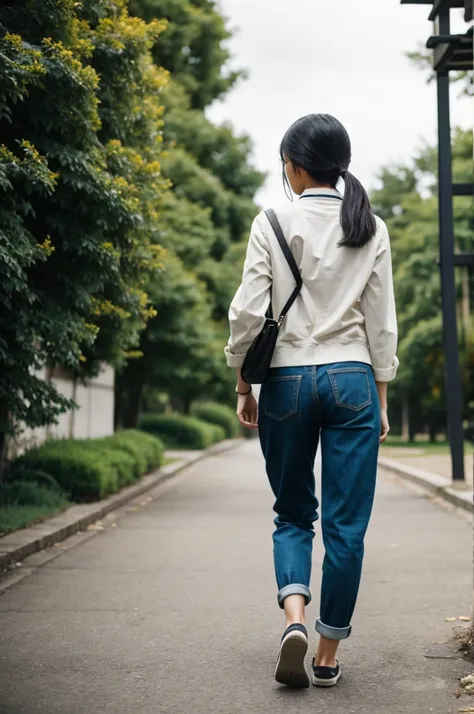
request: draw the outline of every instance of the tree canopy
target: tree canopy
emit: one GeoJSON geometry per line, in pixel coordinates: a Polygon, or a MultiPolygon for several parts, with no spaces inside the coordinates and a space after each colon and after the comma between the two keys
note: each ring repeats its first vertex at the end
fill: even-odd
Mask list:
{"type": "MultiPolygon", "coordinates": [[[[437,263],[439,248],[437,189],[437,153],[434,147],[424,146],[408,166],[390,166],[381,170],[379,180],[380,186],[372,195],[373,208],[387,223],[391,237],[396,295],[400,337],[399,352],[401,364],[398,378],[392,388],[392,407],[396,423],[404,406],[409,408],[412,434],[427,427],[433,436],[437,430],[446,431],[446,422],[440,272],[437,263]]],[[[474,283],[463,269],[457,269],[458,319],[465,406],[474,399],[474,388],[472,366],[474,362],[474,327],[471,316],[474,297],[474,283]]],[[[456,245],[458,251],[474,252],[472,199],[468,197],[454,197],[454,208],[456,245]]],[[[453,134],[453,178],[455,182],[472,181],[472,133],[458,129],[453,134]]]]}
{"type": "Polygon", "coordinates": [[[0,8],[0,93],[0,209],[2,224],[0,235],[0,432],[21,421],[33,427],[50,422],[68,403],[41,374],[42,366],[58,364],[84,378],[96,374],[102,362],[120,365],[148,319],[155,314],[143,285],[162,268],[163,252],[156,242],[158,211],[166,185],[159,161],[162,148],[162,108],[160,96],[168,75],[153,64],[151,50],[166,24],[129,17],[125,0],[88,0],[78,3],[68,0],[44,3],[37,0],[26,0],[0,8]]]}

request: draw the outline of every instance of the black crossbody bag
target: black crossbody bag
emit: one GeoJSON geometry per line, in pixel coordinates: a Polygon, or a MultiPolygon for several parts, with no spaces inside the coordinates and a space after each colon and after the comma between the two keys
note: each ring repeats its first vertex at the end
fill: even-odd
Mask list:
{"type": "Polygon", "coordinates": [[[301,290],[302,280],[300,272],[286,240],[274,210],[268,209],[265,213],[272,227],[283,253],[295,279],[296,286],[282,310],[278,320],[273,319],[271,307],[262,330],[252,343],[245,358],[241,372],[243,380],[249,384],[261,384],[266,380],[272,359],[280,327],[285,317],[301,290]]]}

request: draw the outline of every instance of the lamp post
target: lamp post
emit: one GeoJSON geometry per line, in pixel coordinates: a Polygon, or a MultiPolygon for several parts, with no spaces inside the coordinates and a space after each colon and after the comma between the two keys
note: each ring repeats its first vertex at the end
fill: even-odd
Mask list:
{"type": "Polygon", "coordinates": [[[431,5],[431,10],[428,19],[434,22],[435,34],[428,39],[427,47],[433,50],[433,64],[437,80],[438,136],[438,195],[439,217],[439,261],[441,276],[443,331],[445,358],[446,401],[449,439],[452,465],[452,476],[454,484],[464,485],[464,463],[463,400],[457,329],[455,266],[474,267],[474,253],[456,254],[455,249],[453,206],[453,196],[474,194],[474,184],[453,184],[450,115],[449,72],[473,69],[473,27],[464,34],[450,34],[450,10],[454,8],[464,8],[464,15],[467,22],[473,19],[473,0],[401,0],[402,4],[431,5]]]}

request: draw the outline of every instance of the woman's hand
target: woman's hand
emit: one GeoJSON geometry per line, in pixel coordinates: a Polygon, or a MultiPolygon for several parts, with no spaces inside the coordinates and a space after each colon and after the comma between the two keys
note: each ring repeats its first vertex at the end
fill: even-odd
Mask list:
{"type": "Polygon", "coordinates": [[[388,417],[388,411],[387,392],[388,386],[387,382],[377,382],[376,385],[379,398],[380,408],[381,426],[380,443],[384,443],[386,440],[390,429],[388,417]]]}
{"type": "Polygon", "coordinates": [[[237,407],[236,411],[240,424],[245,428],[254,430],[258,428],[258,404],[253,392],[247,394],[238,396],[237,407]]]}
{"type": "Polygon", "coordinates": [[[381,408],[380,412],[381,416],[381,430],[380,443],[384,443],[386,440],[390,429],[387,410],[386,408],[381,408]]]}

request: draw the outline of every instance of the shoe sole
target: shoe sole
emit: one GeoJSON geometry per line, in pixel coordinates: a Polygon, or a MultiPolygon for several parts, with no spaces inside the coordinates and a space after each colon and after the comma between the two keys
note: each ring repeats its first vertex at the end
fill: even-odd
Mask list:
{"type": "Polygon", "coordinates": [[[342,672],[339,672],[337,676],[330,679],[326,679],[318,678],[313,675],[312,682],[314,686],[319,687],[332,687],[336,685],[340,678],[342,672]]]}
{"type": "Polygon", "coordinates": [[[292,688],[308,688],[310,685],[309,677],[305,667],[305,658],[308,648],[308,640],[302,633],[296,632],[291,632],[285,639],[281,645],[275,671],[275,678],[277,682],[292,688]]]}

